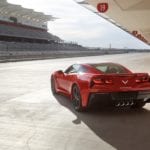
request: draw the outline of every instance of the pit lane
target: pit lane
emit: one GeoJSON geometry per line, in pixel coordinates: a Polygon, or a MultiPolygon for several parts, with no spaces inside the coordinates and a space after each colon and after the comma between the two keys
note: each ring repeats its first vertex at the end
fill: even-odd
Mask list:
{"type": "Polygon", "coordinates": [[[30,61],[7,63],[1,63],[0,66],[0,150],[10,149],[11,150],[84,150],[109,150],[113,149],[126,150],[136,150],[149,149],[150,145],[149,138],[150,140],[150,105],[148,104],[141,110],[119,109],[112,109],[108,108],[104,109],[97,108],[85,113],[78,113],[74,111],[71,104],[66,97],[59,95],[53,96],[50,89],[49,79],[52,72],[58,69],[64,69],[73,63],[92,62],[107,62],[105,61],[121,63],[135,72],[146,72],[150,73],[150,53],[137,53],[135,54],[123,54],[99,56],[70,58],[62,59],[44,60],[30,61]]]}

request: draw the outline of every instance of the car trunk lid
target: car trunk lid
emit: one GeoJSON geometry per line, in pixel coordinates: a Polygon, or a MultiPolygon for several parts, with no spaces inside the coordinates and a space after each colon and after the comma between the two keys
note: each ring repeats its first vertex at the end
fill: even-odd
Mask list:
{"type": "Polygon", "coordinates": [[[107,74],[97,75],[93,77],[92,82],[94,86],[94,84],[97,85],[110,85],[114,88],[129,88],[129,87],[131,88],[138,84],[142,83],[149,82],[149,77],[147,73],[133,73],[129,74],[107,74]]]}

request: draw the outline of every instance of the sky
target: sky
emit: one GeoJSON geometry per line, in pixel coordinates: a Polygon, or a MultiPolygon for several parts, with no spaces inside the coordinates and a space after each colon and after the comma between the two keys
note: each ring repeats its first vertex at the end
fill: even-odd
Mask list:
{"type": "Polygon", "coordinates": [[[44,12],[46,14],[51,15],[57,18],[59,18],[54,21],[52,21],[48,22],[48,32],[52,33],[52,34],[56,35],[62,39],[67,42],[76,42],[84,46],[93,47],[102,47],[107,48],[111,46],[113,48],[125,48],[150,49],[150,46],[148,46],[134,37],[123,31],[114,25],[105,20],[99,16],[90,11],[78,4],[73,0],[6,0],[10,3],[17,4],[19,4],[26,8],[30,8],[35,10],[36,11],[44,12]]]}

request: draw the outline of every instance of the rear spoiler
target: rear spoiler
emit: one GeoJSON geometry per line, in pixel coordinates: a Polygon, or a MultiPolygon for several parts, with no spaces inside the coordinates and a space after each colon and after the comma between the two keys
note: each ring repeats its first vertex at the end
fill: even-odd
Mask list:
{"type": "Polygon", "coordinates": [[[94,77],[109,77],[113,76],[113,77],[117,76],[124,77],[141,77],[145,76],[150,77],[150,75],[147,73],[129,73],[131,74],[127,73],[126,74],[124,73],[120,74],[114,73],[110,73],[112,74],[104,74],[98,75],[94,75],[94,77]]]}

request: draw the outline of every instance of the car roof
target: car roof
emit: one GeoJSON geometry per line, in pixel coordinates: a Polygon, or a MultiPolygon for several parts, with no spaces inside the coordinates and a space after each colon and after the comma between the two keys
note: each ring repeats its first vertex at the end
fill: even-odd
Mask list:
{"type": "MultiPolygon", "coordinates": [[[[132,73],[130,70],[120,64],[111,62],[102,62],[100,63],[79,63],[81,64],[77,63],[77,64],[90,69],[90,72],[97,73],[104,73],[102,71],[96,68],[96,66],[102,65],[106,66],[104,65],[109,66],[114,66],[123,67],[128,73],[132,73]]],[[[74,65],[76,65],[75,63],[74,65]]]]}
{"type": "Polygon", "coordinates": [[[76,63],[72,65],[87,65],[85,66],[89,65],[87,66],[91,65],[89,66],[96,65],[106,64],[110,65],[108,64],[112,65],[110,64],[116,65],[120,65],[120,64],[112,62],[103,62],[99,63],[76,63]]]}
{"type": "Polygon", "coordinates": [[[103,62],[101,63],[84,63],[78,64],[84,66],[88,67],[92,68],[91,67],[95,69],[95,67],[93,66],[100,65],[113,65],[125,67],[120,64],[111,62],[103,62]]]}
{"type": "Polygon", "coordinates": [[[111,62],[104,62],[100,63],[77,63],[72,65],[79,65],[88,67],[92,68],[91,67],[94,69],[96,68],[93,66],[100,65],[112,65],[121,66],[125,68],[125,67],[120,64],[111,62]]]}
{"type": "Polygon", "coordinates": [[[98,65],[113,65],[122,66],[120,64],[111,62],[103,62],[101,63],[89,63],[87,64],[91,66],[98,65]]]}

